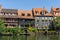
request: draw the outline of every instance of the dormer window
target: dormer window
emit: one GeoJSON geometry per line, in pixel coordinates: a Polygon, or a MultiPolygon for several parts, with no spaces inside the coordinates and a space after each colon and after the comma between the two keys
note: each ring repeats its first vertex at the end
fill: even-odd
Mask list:
{"type": "Polygon", "coordinates": [[[27,16],[32,16],[29,14],[27,14],[27,16]]]}
{"type": "Polygon", "coordinates": [[[44,11],[43,11],[39,13],[42,15],[44,15],[44,11]]]}
{"type": "Polygon", "coordinates": [[[23,14],[22,12],[22,16],[25,16],[24,12],[23,14]]]}
{"type": "Polygon", "coordinates": [[[59,10],[59,8],[56,8],[56,10],[59,10]]]}
{"type": "Polygon", "coordinates": [[[45,14],[48,14],[48,12],[45,12],[45,14]]]}
{"type": "Polygon", "coordinates": [[[38,16],[38,11],[36,11],[35,12],[38,16]]]}

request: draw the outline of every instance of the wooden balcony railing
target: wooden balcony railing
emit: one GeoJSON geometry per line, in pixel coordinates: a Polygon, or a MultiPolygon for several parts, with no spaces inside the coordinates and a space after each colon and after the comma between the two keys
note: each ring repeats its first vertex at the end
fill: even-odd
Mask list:
{"type": "Polygon", "coordinates": [[[4,23],[9,25],[10,24],[14,25],[18,25],[18,23],[4,23]]]}
{"type": "Polygon", "coordinates": [[[6,20],[3,22],[19,22],[17,21],[6,21],[6,20]]]}

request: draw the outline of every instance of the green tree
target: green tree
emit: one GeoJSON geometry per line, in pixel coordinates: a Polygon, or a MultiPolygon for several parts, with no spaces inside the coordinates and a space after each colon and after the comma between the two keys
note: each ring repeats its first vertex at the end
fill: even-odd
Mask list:
{"type": "Polygon", "coordinates": [[[4,30],[4,25],[5,27],[4,22],[4,20],[3,22],[2,17],[0,17],[0,32],[1,34],[4,30]]]}
{"type": "Polygon", "coordinates": [[[53,22],[54,20],[54,27],[57,28],[55,29],[60,28],[60,17],[59,16],[55,18],[54,18],[53,22]]]}

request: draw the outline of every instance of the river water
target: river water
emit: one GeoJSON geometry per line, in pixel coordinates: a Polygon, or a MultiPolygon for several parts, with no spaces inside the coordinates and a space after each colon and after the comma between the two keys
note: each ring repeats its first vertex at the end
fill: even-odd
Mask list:
{"type": "Polygon", "coordinates": [[[60,40],[60,35],[56,34],[58,35],[46,35],[36,34],[38,35],[33,35],[27,36],[23,35],[19,36],[0,36],[0,40],[60,40]]]}

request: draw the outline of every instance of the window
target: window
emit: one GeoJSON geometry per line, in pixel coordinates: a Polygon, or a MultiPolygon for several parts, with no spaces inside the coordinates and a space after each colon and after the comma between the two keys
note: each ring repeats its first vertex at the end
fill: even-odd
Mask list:
{"type": "Polygon", "coordinates": [[[35,25],[38,26],[40,24],[35,25]]]}
{"type": "Polygon", "coordinates": [[[14,13],[10,13],[15,16],[18,14],[14,13]]]}
{"type": "Polygon", "coordinates": [[[42,12],[39,13],[42,14],[42,12]]]}
{"type": "Polygon", "coordinates": [[[56,10],[59,10],[59,8],[56,8],[56,10]]]}
{"type": "Polygon", "coordinates": [[[46,23],[48,20],[45,20],[46,23]]]}
{"type": "Polygon", "coordinates": [[[58,12],[56,12],[56,15],[58,15],[58,12]]]}
{"type": "Polygon", "coordinates": [[[47,17],[44,18],[47,20],[47,17]]]}
{"type": "Polygon", "coordinates": [[[51,20],[48,21],[51,22],[51,20]]]}
{"type": "Polygon", "coordinates": [[[39,20],[36,21],[39,22],[39,20]]]}
{"type": "Polygon", "coordinates": [[[42,20],[44,20],[44,17],[42,17],[42,20]]]}
{"type": "Polygon", "coordinates": [[[36,19],[39,19],[39,17],[36,17],[36,19]]]}
{"type": "Polygon", "coordinates": [[[24,19],[21,21],[26,21],[24,19]]]}
{"type": "Polygon", "coordinates": [[[44,20],[41,21],[44,22],[44,20]]]}
{"type": "Polygon", "coordinates": [[[5,15],[11,15],[11,13],[5,13],[5,15]]]}
{"type": "Polygon", "coordinates": [[[24,12],[23,14],[22,12],[22,16],[25,16],[24,12]]]}
{"type": "Polygon", "coordinates": [[[50,16],[49,20],[53,19],[51,18],[50,16]]]}
{"type": "Polygon", "coordinates": [[[8,15],[11,15],[9,12],[8,15]]]}
{"type": "Polygon", "coordinates": [[[8,15],[8,13],[5,13],[5,15],[8,15]]]}
{"type": "Polygon", "coordinates": [[[29,14],[27,14],[27,16],[32,16],[29,14]]]}
{"type": "Polygon", "coordinates": [[[48,14],[48,12],[45,12],[45,14],[48,14]]]}
{"type": "Polygon", "coordinates": [[[42,14],[44,14],[44,11],[42,11],[42,14]]]}
{"type": "Polygon", "coordinates": [[[36,11],[35,12],[38,16],[38,11],[36,11]]]}
{"type": "Polygon", "coordinates": [[[44,11],[43,11],[39,13],[42,15],[44,15],[44,11]]]}
{"type": "Polygon", "coordinates": [[[14,13],[14,15],[18,15],[18,13],[14,13]]]}

